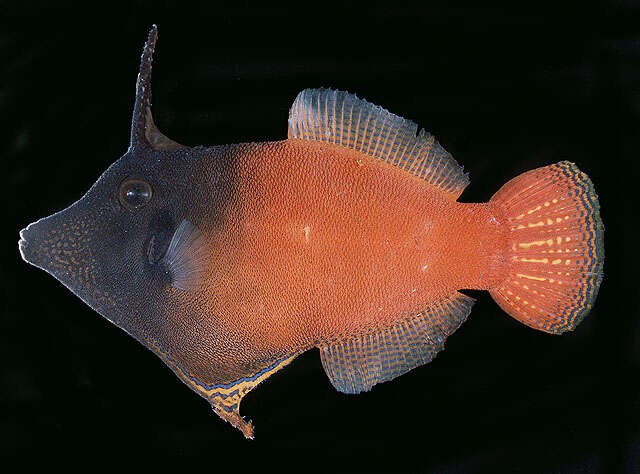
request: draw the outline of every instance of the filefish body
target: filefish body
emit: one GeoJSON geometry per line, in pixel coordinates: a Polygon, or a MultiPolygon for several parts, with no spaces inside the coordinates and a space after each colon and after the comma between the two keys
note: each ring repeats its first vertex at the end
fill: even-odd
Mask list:
{"type": "Polygon", "coordinates": [[[28,226],[21,234],[20,249],[24,259],[52,274],[99,313],[154,351],[189,387],[207,399],[217,413],[252,438],[253,426],[239,415],[240,400],[248,391],[307,349],[319,347],[324,369],[335,388],[346,393],[358,393],[430,361],[470,312],[473,301],[458,289],[487,289],[506,312],[530,327],[555,334],[574,329],[593,305],[602,277],[603,231],[598,202],[591,180],[572,163],[563,162],[534,170],[512,179],[486,204],[456,202],[469,180],[455,160],[426,132],[418,132],[416,125],[350,94],[326,89],[302,91],[291,108],[287,141],[189,148],[166,138],[153,124],[150,106],[151,58],[157,34],[155,26],[143,51],[129,151],[111,166],[81,200],[60,212],[28,226]]]}

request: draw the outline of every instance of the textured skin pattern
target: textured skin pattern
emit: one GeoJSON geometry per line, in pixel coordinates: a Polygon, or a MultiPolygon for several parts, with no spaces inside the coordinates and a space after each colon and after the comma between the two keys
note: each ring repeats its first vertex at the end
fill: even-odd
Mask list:
{"type": "Polygon", "coordinates": [[[524,324],[546,332],[558,334],[575,328],[592,307],[603,277],[602,269],[604,260],[603,226],[599,213],[599,205],[592,181],[571,162],[562,162],[527,172],[506,183],[490,201],[500,205],[504,211],[511,229],[507,257],[510,269],[508,277],[496,288],[491,291],[492,296],[505,311],[524,324]]]}
{"type": "Polygon", "coordinates": [[[457,199],[469,182],[468,176],[448,152],[442,148],[432,135],[422,130],[418,131],[417,124],[389,112],[381,107],[377,106],[346,92],[327,89],[306,89],[297,96],[290,110],[288,134],[288,138],[297,138],[335,144],[353,150],[357,150],[398,167],[428,182],[449,196],[453,200],[457,199]]]}
{"type": "Polygon", "coordinates": [[[239,415],[239,402],[248,391],[312,346],[320,347],[325,368],[335,387],[346,392],[362,391],[429,361],[470,312],[471,299],[456,292],[458,288],[487,289],[508,313],[531,327],[557,333],[574,327],[592,305],[602,276],[602,229],[595,192],[589,179],[568,162],[528,172],[506,184],[488,204],[465,204],[454,201],[468,181],[461,168],[433,139],[410,122],[348,94],[326,90],[302,92],[292,110],[288,141],[188,148],[163,136],[153,124],[150,107],[151,61],[158,30],[152,28],[140,64],[129,151],[108,168],[82,199],[63,211],[32,224],[21,232],[20,251],[26,261],[52,274],[99,313],[154,351],[190,388],[208,400],[215,412],[251,438],[254,428],[239,415]],[[118,200],[121,184],[132,179],[147,183],[153,196],[142,208],[130,209],[118,200]]]}
{"type": "Polygon", "coordinates": [[[375,384],[391,380],[419,366],[430,362],[440,350],[444,349],[444,342],[466,319],[470,312],[474,299],[456,292],[453,296],[432,304],[422,312],[397,322],[388,328],[359,335],[329,345],[321,346],[321,357],[323,366],[329,378],[336,389],[345,393],[357,393],[371,389],[375,384]]]}
{"type": "Polygon", "coordinates": [[[507,237],[492,204],[463,204],[450,201],[427,183],[397,168],[358,152],[327,144],[297,140],[272,143],[238,145],[229,149],[235,156],[236,189],[226,206],[224,225],[211,230],[204,222],[202,230],[211,245],[212,263],[208,286],[204,288],[209,312],[230,337],[239,337],[244,353],[271,354],[295,351],[332,339],[390,325],[399,319],[416,313],[460,288],[489,289],[503,279],[501,263],[507,237]]]}
{"type": "Polygon", "coordinates": [[[201,382],[183,369],[179,361],[175,360],[172,356],[164,351],[157,341],[149,338],[144,338],[144,343],[157,353],[160,357],[176,374],[183,382],[198,394],[210,401],[212,407],[217,414],[242,432],[248,438],[253,438],[254,429],[252,423],[244,419],[239,413],[239,408],[243,397],[250,391],[273,374],[290,363],[298,354],[296,353],[277,361],[270,366],[249,377],[242,378],[228,384],[214,384],[208,385],[201,382]]]}

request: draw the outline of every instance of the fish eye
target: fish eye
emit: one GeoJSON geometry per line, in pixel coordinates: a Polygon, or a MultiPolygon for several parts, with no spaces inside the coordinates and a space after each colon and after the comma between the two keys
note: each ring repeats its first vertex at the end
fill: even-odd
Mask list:
{"type": "Polygon", "coordinates": [[[130,210],[134,210],[142,207],[151,201],[153,192],[151,187],[147,182],[136,179],[130,179],[123,182],[120,186],[118,195],[121,203],[124,207],[130,210]]]}

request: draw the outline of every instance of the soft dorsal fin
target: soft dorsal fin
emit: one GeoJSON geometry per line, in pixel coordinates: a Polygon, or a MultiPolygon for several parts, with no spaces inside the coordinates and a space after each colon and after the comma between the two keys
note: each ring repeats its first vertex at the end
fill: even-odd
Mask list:
{"type": "Polygon", "coordinates": [[[140,68],[136,84],[136,96],[133,114],[130,141],[130,147],[134,149],[150,148],[154,150],[175,150],[189,147],[180,144],[168,138],[158,130],[153,121],[151,109],[151,86],[153,54],[158,34],[157,26],[153,25],[150,31],[141,56],[140,68]]]}
{"type": "Polygon", "coordinates": [[[416,124],[393,114],[382,108],[346,92],[321,88],[323,89],[306,89],[299,93],[290,110],[288,137],[332,143],[363,152],[388,163],[399,167],[424,180],[442,191],[453,200],[457,199],[469,182],[468,176],[448,152],[441,147],[432,135],[422,130],[418,133],[418,128],[416,124]]]}
{"type": "Polygon", "coordinates": [[[474,301],[472,298],[455,291],[453,294],[431,305],[423,311],[384,329],[345,339],[320,347],[322,364],[333,386],[340,392],[352,394],[370,390],[375,384],[391,380],[419,366],[430,362],[439,351],[443,349],[445,340],[450,335],[467,319],[474,301]]]}

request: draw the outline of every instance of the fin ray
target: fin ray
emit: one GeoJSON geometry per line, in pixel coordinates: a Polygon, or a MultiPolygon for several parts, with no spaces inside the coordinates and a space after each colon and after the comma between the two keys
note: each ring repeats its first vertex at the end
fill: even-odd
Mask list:
{"type": "Polygon", "coordinates": [[[389,381],[421,365],[428,363],[444,346],[445,339],[455,331],[466,319],[470,312],[474,299],[456,292],[451,295],[431,305],[423,311],[381,330],[373,331],[343,339],[320,346],[322,364],[328,377],[335,388],[344,393],[357,393],[371,389],[375,384],[389,381]]]}
{"type": "Polygon", "coordinates": [[[193,290],[200,286],[203,282],[208,262],[208,254],[205,240],[199,229],[192,224],[188,220],[183,220],[174,233],[164,256],[162,257],[161,262],[166,266],[172,277],[172,285],[178,289],[187,290],[193,290]]]}
{"type": "Polygon", "coordinates": [[[144,149],[148,147],[154,150],[175,150],[189,148],[186,146],[178,143],[168,138],[158,130],[153,121],[151,109],[151,98],[152,70],[153,56],[158,35],[158,27],[154,24],[149,32],[148,37],[143,49],[143,53],[141,57],[138,77],[136,83],[136,96],[134,107],[130,136],[130,148],[137,149],[144,149]]]}
{"type": "Polygon", "coordinates": [[[603,277],[602,272],[604,257],[603,235],[604,229],[599,213],[599,203],[593,184],[573,163],[565,161],[527,172],[506,183],[490,200],[502,208],[510,228],[510,236],[506,257],[511,268],[505,280],[490,292],[495,301],[510,315],[526,325],[545,332],[559,334],[575,328],[592,307],[603,277]]]}
{"type": "Polygon", "coordinates": [[[407,171],[428,183],[444,193],[450,199],[456,200],[469,182],[468,175],[463,172],[463,168],[438,143],[432,135],[418,128],[416,124],[393,114],[382,108],[346,92],[327,89],[305,89],[297,96],[290,110],[288,135],[290,139],[294,138],[326,142],[338,145],[364,153],[407,171]]]}

